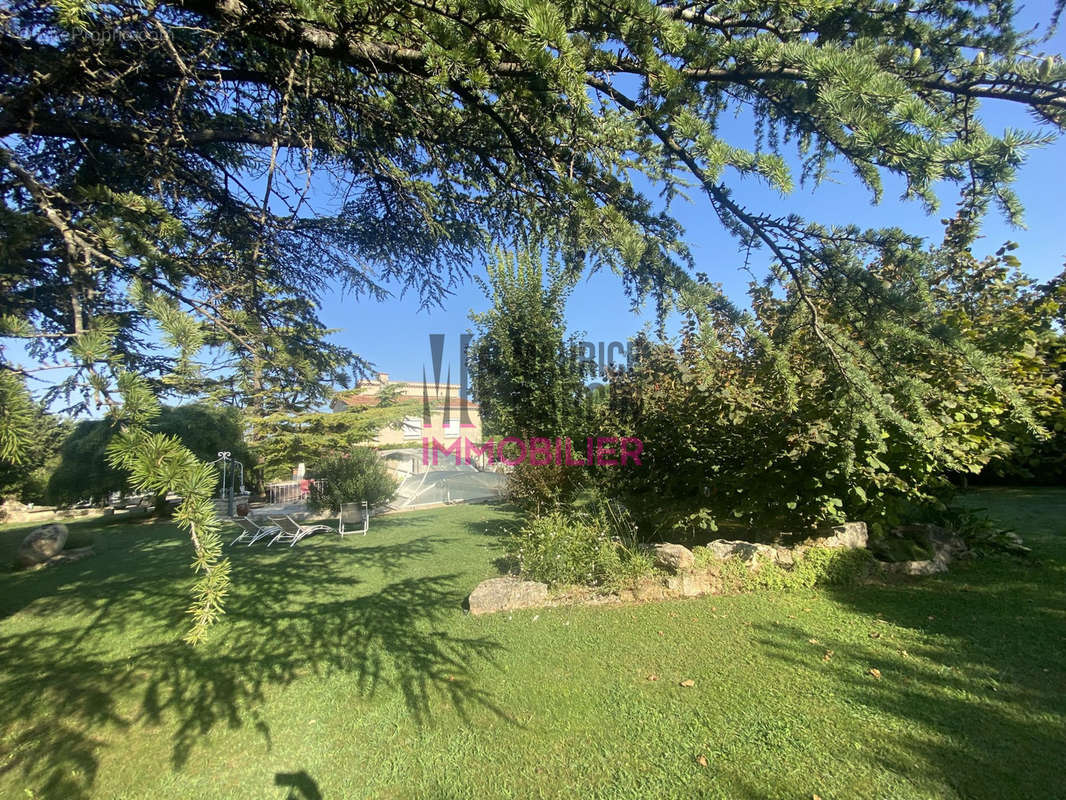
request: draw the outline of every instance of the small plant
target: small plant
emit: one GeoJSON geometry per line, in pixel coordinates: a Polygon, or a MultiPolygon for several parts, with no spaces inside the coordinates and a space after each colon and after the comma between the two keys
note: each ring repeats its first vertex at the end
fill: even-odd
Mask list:
{"type": "Polygon", "coordinates": [[[712,551],[707,546],[697,546],[692,549],[694,559],[693,564],[694,568],[700,570],[706,569],[718,563],[718,560],[712,551]]]}
{"type": "Polygon", "coordinates": [[[315,474],[319,481],[311,483],[308,504],[313,510],[327,510],[337,513],[343,503],[366,501],[371,508],[388,501],[394,494],[398,484],[390,475],[384,462],[372,448],[356,447],[351,452],[328,457],[317,466],[315,474]]]}
{"type": "Polygon", "coordinates": [[[651,577],[656,574],[656,570],[653,556],[648,552],[640,550],[631,550],[620,546],[618,550],[619,556],[618,564],[608,579],[609,583],[616,588],[627,588],[633,586],[643,579],[651,577]]]}
{"type": "Polygon", "coordinates": [[[1004,552],[1016,555],[1027,555],[1032,551],[1015,532],[997,525],[993,521],[983,510],[952,509],[944,515],[943,526],[964,541],[969,549],[979,555],[986,555],[995,552],[1004,552]]]}

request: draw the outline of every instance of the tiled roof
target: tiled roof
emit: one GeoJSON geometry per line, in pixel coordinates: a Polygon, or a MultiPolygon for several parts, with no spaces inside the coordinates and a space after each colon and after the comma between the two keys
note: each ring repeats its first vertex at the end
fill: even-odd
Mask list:
{"type": "MultiPolygon", "coordinates": [[[[346,394],[344,395],[337,395],[336,399],[351,407],[359,406],[364,407],[377,406],[380,398],[376,395],[354,394],[346,394]]],[[[459,398],[451,397],[448,402],[448,408],[459,409],[465,406],[474,409],[479,407],[477,402],[457,399],[459,398]]],[[[444,404],[443,400],[436,400],[431,398],[431,408],[438,409],[443,408],[444,404]]],[[[421,399],[410,396],[405,399],[421,399]]]]}

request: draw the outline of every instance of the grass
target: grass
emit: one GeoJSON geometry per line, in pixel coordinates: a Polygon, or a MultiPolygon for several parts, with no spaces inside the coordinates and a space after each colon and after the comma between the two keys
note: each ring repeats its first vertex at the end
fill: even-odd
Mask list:
{"type": "MultiPolygon", "coordinates": [[[[1061,774],[1066,745],[1066,490],[995,490],[967,497],[1016,529],[1035,550],[1031,561],[984,558],[944,576],[883,585],[751,594],[644,605],[561,608],[473,618],[460,611],[461,600],[502,554],[497,528],[514,522],[508,511],[488,506],[462,506],[376,519],[368,537],[311,538],[291,550],[237,548],[227,615],[206,645],[194,650],[179,643],[190,580],[188,543],[170,525],[104,526],[98,521],[69,525],[100,552],[93,558],[32,573],[0,573],[0,798],[494,798],[498,797],[679,798],[1049,798],[1066,796],[1061,774]]],[[[0,534],[0,563],[7,563],[26,529],[8,525],[0,534]]]]}

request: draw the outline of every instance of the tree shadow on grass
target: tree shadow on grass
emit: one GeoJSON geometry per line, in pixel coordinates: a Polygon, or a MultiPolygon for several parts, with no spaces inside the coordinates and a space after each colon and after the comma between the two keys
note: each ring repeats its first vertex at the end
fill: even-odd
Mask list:
{"type": "Polygon", "coordinates": [[[324,800],[317,783],[305,770],[292,773],[275,773],[275,785],[289,789],[285,800],[324,800]]]}
{"type": "Polygon", "coordinates": [[[70,574],[63,603],[91,618],[87,625],[0,629],[0,774],[17,771],[27,785],[49,797],[80,798],[91,794],[103,741],[132,726],[156,725],[170,733],[172,766],[182,769],[199,738],[216,727],[253,726],[270,745],[270,729],[251,709],[267,700],[271,690],[313,675],[353,674],[359,696],[368,699],[383,691],[399,692],[418,726],[430,719],[432,702],[449,704],[463,719],[475,707],[509,718],[476,683],[475,665],[493,660],[501,647],[489,637],[455,635],[445,623],[456,612],[466,590],[452,573],[399,578],[405,561],[424,560],[442,540],[424,537],[387,544],[353,543],[335,538],[290,548],[233,553],[234,587],[227,614],[207,644],[194,648],[174,640],[189,600],[183,585],[188,576],[185,550],[148,546],[124,565],[128,571],[122,580],[107,580],[112,571],[99,564],[70,574]],[[379,583],[360,582],[359,573],[374,566],[379,583]],[[149,643],[131,646],[128,638],[142,633],[149,643]]]}
{"type": "Polygon", "coordinates": [[[817,644],[810,643],[810,632],[791,626],[765,626],[759,641],[770,658],[785,666],[799,687],[824,680],[825,670],[832,670],[833,694],[848,707],[860,707],[893,721],[866,744],[880,770],[954,789],[962,797],[1051,797],[1061,790],[1061,763],[1066,750],[1066,666],[1062,661],[1062,643],[1066,641],[1066,588],[1061,567],[979,566],[944,578],[831,590],[832,599],[868,617],[870,629],[831,637],[820,634],[817,644]],[[824,650],[834,651],[830,662],[822,661],[824,650]]]}

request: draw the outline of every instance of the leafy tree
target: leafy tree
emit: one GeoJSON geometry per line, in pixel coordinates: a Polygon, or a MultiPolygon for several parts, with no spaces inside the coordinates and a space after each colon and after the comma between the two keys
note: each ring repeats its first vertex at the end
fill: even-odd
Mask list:
{"type": "Polygon", "coordinates": [[[11,372],[0,371],[0,455],[5,465],[18,465],[26,459],[29,444],[34,434],[34,405],[32,397],[26,389],[24,381],[11,372]]]}
{"type": "Polygon", "coordinates": [[[341,412],[310,412],[295,414],[278,413],[260,418],[248,415],[251,429],[256,433],[253,447],[265,480],[287,479],[296,465],[301,462],[315,463],[333,453],[350,451],[358,445],[366,443],[382,428],[397,425],[405,416],[421,413],[421,401],[404,399],[372,406],[352,408],[341,412]]]}
{"type": "Polygon", "coordinates": [[[311,484],[309,504],[313,509],[327,509],[334,513],[338,513],[342,504],[366,501],[371,509],[390,500],[396,491],[398,483],[389,473],[384,461],[373,448],[357,447],[350,451],[329,456],[314,466],[315,477],[320,480],[311,484]]]}
{"type": "Polygon", "coordinates": [[[855,293],[848,305],[859,308],[863,283],[891,294],[889,312],[850,320],[839,316],[843,307],[786,282],[784,294],[754,286],[752,314],[739,312],[720,298],[690,320],[679,347],[641,342],[634,370],[614,376],[607,423],[644,440],[643,467],[602,473],[608,491],[628,499],[650,535],[663,527],[714,530],[722,519],[765,525],[808,525],[854,518],[892,525],[916,505],[938,505],[951,488],[946,472],[977,474],[998,454],[1008,451],[1021,430],[1043,437],[1040,408],[1055,409],[1062,390],[1053,365],[1043,361],[1031,342],[1048,335],[1057,306],[1044,291],[1027,292],[1028,281],[1019,276],[1006,280],[1013,258],[1006,247],[982,262],[969,255],[968,219],[965,214],[948,222],[945,244],[920,258],[903,251],[866,265],[836,291],[855,293]],[[980,331],[972,323],[997,308],[1006,312],[980,331]],[[846,337],[847,330],[862,338],[861,348],[846,337]],[[849,365],[861,358],[862,370],[849,365]]]}
{"type": "Polygon", "coordinates": [[[215,461],[218,457],[218,452],[223,450],[230,451],[233,458],[241,461],[249,468],[253,466],[254,461],[244,441],[244,431],[239,411],[233,407],[213,406],[203,403],[191,403],[173,407],[162,406],[159,415],[151,426],[152,430],[178,438],[201,461],[215,461]]]}
{"type": "MultiPolygon", "coordinates": [[[[114,492],[129,490],[128,476],[110,463],[109,450],[119,429],[112,417],[99,420],[81,421],[62,444],[59,463],[49,482],[49,495],[55,501],[65,503],[91,498],[102,499],[114,492]]],[[[200,461],[215,462],[219,451],[226,450],[248,467],[252,467],[252,458],[244,442],[238,412],[233,408],[209,406],[205,404],[190,404],[176,407],[161,407],[145,428],[149,433],[162,435],[179,442],[200,461]]],[[[157,498],[157,511],[162,511],[162,500],[157,498]]]]}
{"type": "Polygon", "coordinates": [[[584,436],[585,402],[584,379],[589,370],[580,360],[578,338],[566,336],[564,312],[573,277],[554,267],[547,270],[528,251],[512,255],[502,254],[490,265],[484,287],[493,304],[487,312],[471,314],[477,332],[468,349],[471,382],[486,432],[497,436],[536,437],[584,436]]]}
{"type": "Polygon", "coordinates": [[[107,449],[113,438],[115,431],[112,420],[83,420],[77,424],[64,441],[59,454],[59,463],[49,479],[47,493],[50,500],[61,505],[93,499],[99,502],[115,492],[128,490],[128,475],[110,464],[107,455],[107,449]]]}

